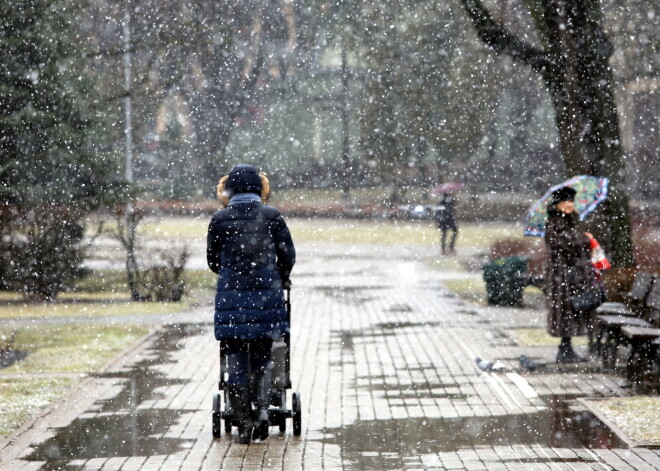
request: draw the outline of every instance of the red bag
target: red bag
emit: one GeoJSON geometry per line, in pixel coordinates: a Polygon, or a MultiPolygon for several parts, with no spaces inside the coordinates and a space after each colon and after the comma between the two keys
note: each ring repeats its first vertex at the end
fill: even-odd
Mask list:
{"type": "Polygon", "coordinates": [[[595,238],[590,238],[591,256],[591,262],[594,269],[600,272],[610,269],[611,265],[609,261],[606,257],[604,251],[598,242],[595,238]]]}

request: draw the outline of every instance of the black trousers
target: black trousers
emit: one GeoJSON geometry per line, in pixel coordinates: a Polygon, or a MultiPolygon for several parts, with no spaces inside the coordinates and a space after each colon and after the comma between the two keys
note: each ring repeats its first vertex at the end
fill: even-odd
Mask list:
{"type": "Polygon", "coordinates": [[[269,338],[261,338],[250,340],[242,340],[236,339],[222,340],[227,358],[227,370],[228,376],[227,383],[244,386],[249,386],[251,377],[260,370],[264,370],[270,366],[273,339],[269,338]]]}
{"type": "Polygon", "coordinates": [[[458,230],[456,224],[448,224],[448,225],[440,227],[441,233],[441,248],[443,252],[446,250],[446,238],[448,229],[453,231],[452,235],[450,239],[449,246],[449,250],[453,250],[454,248],[458,230]]]}

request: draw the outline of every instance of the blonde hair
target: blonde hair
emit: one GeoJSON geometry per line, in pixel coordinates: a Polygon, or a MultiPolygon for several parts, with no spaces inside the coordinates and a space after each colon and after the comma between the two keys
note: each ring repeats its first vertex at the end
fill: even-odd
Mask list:
{"type": "MultiPolygon", "coordinates": [[[[223,207],[227,207],[229,203],[230,197],[229,193],[225,191],[225,185],[228,179],[228,175],[221,177],[216,188],[217,197],[221,203],[223,207]]],[[[263,204],[267,204],[269,199],[270,193],[270,186],[269,181],[265,173],[261,172],[260,171],[259,175],[262,185],[262,189],[260,197],[263,204]]]]}

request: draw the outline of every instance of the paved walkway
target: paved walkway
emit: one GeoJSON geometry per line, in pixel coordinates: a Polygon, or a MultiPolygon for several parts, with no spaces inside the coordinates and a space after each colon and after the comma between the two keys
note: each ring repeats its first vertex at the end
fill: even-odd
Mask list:
{"type": "MultiPolygon", "coordinates": [[[[0,449],[1,470],[150,470],[329,469],[602,470],[660,470],[658,451],[640,448],[626,449],[608,429],[593,418],[576,399],[625,395],[614,376],[554,367],[538,374],[518,375],[516,358],[522,352],[510,336],[510,328],[543,326],[543,314],[535,310],[476,307],[463,302],[442,287],[443,274],[431,271],[412,250],[382,247],[353,249],[345,246],[299,246],[300,260],[294,272],[292,354],[292,390],[301,392],[303,409],[303,435],[283,434],[273,428],[270,440],[248,446],[235,445],[230,437],[211,439],[211,397],[217,387],[217,347],[207,322],[165,328],[155,333],[108,372],[85,380],[75,393],[0,449]],[[475,364],[475,356],[502,361],[509,369],[502,373],[482,373],[475,364]]],[[[547,347],[525,348],[526,354],[549,362],[554,351],[547,347]]],[[[187,320],[203,320],[206,314],[201,312],[187,320]]]]}

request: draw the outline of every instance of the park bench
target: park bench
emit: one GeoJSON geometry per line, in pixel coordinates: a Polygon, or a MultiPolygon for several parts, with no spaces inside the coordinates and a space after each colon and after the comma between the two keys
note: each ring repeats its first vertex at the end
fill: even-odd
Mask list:
{"type": "Polygon", "coordinates": [[[660,345],[660,303],[660,282],[656,280],[646,300],[647,318],[652,327],[622,326],[621,331],[624,341],[630,348],[626,369],[626,376],[633,385],[645,382],[649,384],[657,382],[653,376],[660,365],[660,359],[658,355],[658,349],[660,345]]]}
{"type": "Polygon", "coordinates": [[[607,337],[608,331],[614,329],[614,327],[624,321],[620,316],[633,316],[638,315],[641,307],[648,293],[654,277],[650,274],[642,272],[635,273],[631,287],[628,292],[621,295],[625,302],[603,302],[596,310],[596,317],[593,322],[589,334],[589,352],[595,352],[599,355],[605,354],[603,347],[603,339],[607,337]]]}
{"type": "Polygon", "coordinates": [[[643,307],[645,299],[649,292],[654,279],[652,274],[641,272],[637,272],[634,276],[633,282],[629,291],[622,295],[626,303],[614,302],[605,302],[595,310],[598,315],[618,315],[631,316],[636,315],[641,307],[643,307]]]}
{"type": "Polygon", "coordinates": [[[657,360],[658,345],[660,347],[660,328],[649,328],[625,326],[621,329],[630,350],[626,365],[625,376],[632,386],[637,386],[644,383],[649,384],[656,382],[652,378],[657,360]]]}
{"type": "Polygon", "coordinates": [[[653,275],[641,272],[636,274],[630,291],[624,297],[627,301],[627,305],[611,307],[606,306],[597,309],[594,322],[596,333],[595,348],[598,354],[602,356],[604,367],[614,369],[616,366],[617,352],[620,345],[628,343],[628,338],[623,335],[622,327],[650,328],[654,326],[648,317],[651,309],[647,307],[647,300],[654,289],[660,290],[660,282],[656,283],[653,275]]]}

